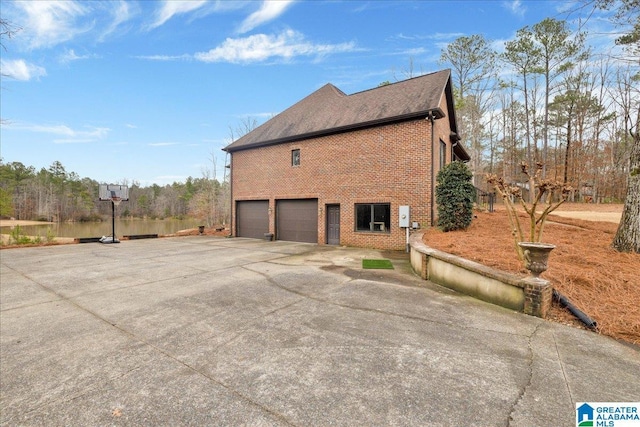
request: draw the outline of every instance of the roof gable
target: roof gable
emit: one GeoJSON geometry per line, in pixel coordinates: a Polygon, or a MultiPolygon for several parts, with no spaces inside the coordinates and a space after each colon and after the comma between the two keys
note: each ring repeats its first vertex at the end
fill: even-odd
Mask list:
{"type": "MultiPolygon", "coordinates": [[[[445,94],[445,90],[451,90],[450,77],[450,70],[444,70],[395,83],[348,95],[331,84],[327,84],[229,145],[224,149],[229,152],[265,145],[269,145],[385,123],[399,121],[422,116],[426,116],[428,112],[434,112],[441,117],[445,114],[438,108],[444,95],[448,102],[452,94],[445,94]]],[[[455,117],[450,115],[452,129],[455,129],[455,117]]]]}

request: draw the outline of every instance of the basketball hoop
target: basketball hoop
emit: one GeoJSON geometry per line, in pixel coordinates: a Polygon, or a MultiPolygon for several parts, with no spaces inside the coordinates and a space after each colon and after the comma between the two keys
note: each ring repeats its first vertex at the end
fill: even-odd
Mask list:
{"type": "Polygon", "coordinates": [[[119,241],[116,237],[115,228],[115,214],[116,206],[119,206],[122,201],[128,201],[129,197],[128,186],[124,185],[108,184],[100,184],[99,189],[99,201],[112,201],[112,235],[111,239],[106,239],[101,243],[119,243],[119,241]]]}

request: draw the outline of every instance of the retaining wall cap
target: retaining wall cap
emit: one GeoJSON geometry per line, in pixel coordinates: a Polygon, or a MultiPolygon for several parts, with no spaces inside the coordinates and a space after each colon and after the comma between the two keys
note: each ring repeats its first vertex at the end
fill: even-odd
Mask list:
{"type": "Polygon", "coordinates": [[[410,235],[410,244],[411,248],[419,252],[452,264],[470,271],[472,271],[489,278],[495,279],[516,287],[524,288],[525,284],[525,280],[531,278],[523,278],[513,274],[491,268],[482,264],[432,248],[426,245],[423,241],[423,231],[410,235]]]}

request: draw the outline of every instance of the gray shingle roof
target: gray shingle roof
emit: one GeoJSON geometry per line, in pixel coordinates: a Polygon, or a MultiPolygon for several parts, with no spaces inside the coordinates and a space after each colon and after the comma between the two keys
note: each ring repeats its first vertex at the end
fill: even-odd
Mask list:
{"type": "Polygon", "coordinates": [[[451,122],[452,130],[457,131],[453,112],[452,99],[448,99],[449,111],[445,112],[441,111],[439,106],[443,96],[451,97],[450,70],[444,70],[349,95],[347,95],[332,84],[327,84],[226,147],[225,150],[231,152],[248,148],[297,140],[390,122],[394,122],[424,116],[433,111],[437,118],[448,114],[451,122]]]}

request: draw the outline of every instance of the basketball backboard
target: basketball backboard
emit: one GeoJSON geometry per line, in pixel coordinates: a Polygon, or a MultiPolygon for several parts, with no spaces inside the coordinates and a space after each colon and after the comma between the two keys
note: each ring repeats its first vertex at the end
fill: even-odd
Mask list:
{"type": "Polygon", "coordinates": [[[99,201],[113,201],[115,197],[120,199],[120,201],[125,201],[129,200],[129,194],[127,185],[106,184],[100,184],[99,189],[99,201]]]}

